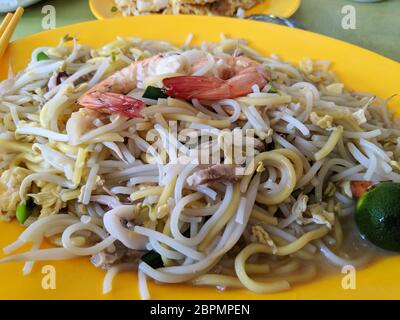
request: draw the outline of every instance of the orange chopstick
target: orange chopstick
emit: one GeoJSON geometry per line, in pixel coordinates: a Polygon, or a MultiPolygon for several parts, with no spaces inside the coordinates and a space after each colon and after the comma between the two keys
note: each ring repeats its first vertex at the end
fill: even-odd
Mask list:
{"type": "Polygon", "coordinates": [[[24,11],[23,7],[19,7],[15,12],[14,14],[9,13],[4,19],[0,27],[0,58],[2,57],[8,45],[12,35],[17,26],[18,23],[24,11]]]}

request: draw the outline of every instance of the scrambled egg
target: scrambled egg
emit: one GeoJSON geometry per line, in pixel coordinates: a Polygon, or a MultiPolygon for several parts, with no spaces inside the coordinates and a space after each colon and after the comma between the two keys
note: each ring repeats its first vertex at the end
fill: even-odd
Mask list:
{"type": "Polygon", "coordinates": [[[312,112],[310,115],[310,119],[313,124],[318,126],[322,128],[323,129],[329,129],[333,127],[333,117],[330,115],[325,115],[320,117],[316,112],[312,112]]]}
{"type": "Polygon", "coordinates": [[[306,74],[311,74],[313,71],[313,63],[312,59],[308,58],[305,58],[301,60],[299,64],[299,67],[302,72],[306,74]]]}
{"type": "Polygon", "coordinates": [[[27,169],[19,167],[14,167],[3,172],[0,177],[0,220],[9,221],[15,214],[16,208],[20,201],[19,192],[20,185],[24,178],[30,174],[30,171],[27,169]]]}
{"type": "Polygon", "coordinates": [[[252,226],[251,230],[251,234],[252,240],[259,243],[268,245],[268,246],[272,247],[274,254],[276,251],[276,246],[274,242],[270,237],[268,233],[260,226],[256,225],[257,226],[252,226]]]}
{"type": "MultiPolygon", "coordinates": [[[[31,172],[30,170],[19,167],[14,167],[3,172],[0,178],[0,220],[8,221],[15,216],[16,208],[21,200],[19,194],[19,190],[22,182],[31,172]]],[[[50,183],[37,182],[37,186],[40,188],[40,192],[27,195],[34,199],[35,204],[41,206],[40,216],[45,216],[57,213],[67,205],[63,202],[60,196],[61,187],[50,183]]]]}
{"type": "Polygon", "coordinates": [[[329,212],[325,210],[324,206],[320,204],[312,204],[308,206],[309,212],[308,212],[311,217],[306,217],[302,216],[297,219],[296,222],[301,225],[303,225],[313,223],[324,225],[326,225],[330,230],[334,224],[335,220],[335,216],[333,212],[329,212]]]}
{"type": "Polygon", "coordinates": [[[40,217],[46,216],[58,213],[61,209],[66,207],[66,202],[62,201],[60,193],[61,187],[51,183],[46,183],[41,188],[40,192],[32,194],[27,194],[34,199],[35,204],[42,206],[40,212],[40,217]]]}
{"type": "Polygon", "coordinates": [[[326,89],[328,93],[338,95],[343,93],[344,85],[343,83],[333,83],[327,86],[326,85],[326,89]]]}
{"type": "Polygon", "coordinates": [[[307,204],[309,199],[310,198],[306,195],[301,194],[293,205],[292,209],[294,215],[301,217],[304,212],[305,212],[307,208],[307,204]]]}

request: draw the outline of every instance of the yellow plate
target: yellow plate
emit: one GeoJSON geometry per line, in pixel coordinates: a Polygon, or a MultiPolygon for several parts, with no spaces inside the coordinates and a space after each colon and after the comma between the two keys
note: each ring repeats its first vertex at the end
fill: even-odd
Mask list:
{"type": "MultiPolygon", "coordinates": [[[[265,23],[237,19],[191,16],[150,16],[96,21],[69,26],[31,36],[17,41],[11,44],[0,64],[0,75],[5,78],[10,60],[15,71],[21,70],[27,64],[33,49],[39,46],[52,46],[57,44],[60,37],[68,33],[78,36],[80,42],[96,47],[112,40],[118,35],[167,40],[182,45],[189,31],[195,35],[194,40],[198,45],[203,40],[216,41],[222,31],[229,36],[248,39],[251,46],[265,54],[276,53],[285,60],[297,62],[304,57],[334,61],[334,69],[346,85],[356,90],[368,91],[383,97],[388,97],[400,91],[400,64],[371,52],[346,43],[308,32],[265,23]]],[[[14,263],[0,266],[0,298],[21,299],[127,299],[138,298],[136,274],[130,273],[118,275],[115,280],[113,293],[102,295],[101,291],[104,272],[92,266],[86,258],[63,262],[37,263],[31,275],[24,277],[21,272],[22,263],[14,263]],[[42,267],[48,263],[56,268],[56,290],[43,290],[42,285],[43,276],[42,267]]],[[[186,285],[156,285],[150,282],[150,291],[153,299],[308,299],[312,298],[325,299],[359,299],[364,298],[387,299],[400,298],[400,256],[392,256],[357,271],[356,290],[344,290],[341,285],[343,276],[338,269],[337,274],[319,278],[313,282],[295,286],[291,291],[274,294],[257,294],[242,290],[229,290],[221,292],[211,288],[199,288],[186,285]]],[[[15,223],[10,224],[0,224],[0,247],[12,243],[23,229],[15,223]]],[[[400,97],[395,97],[390,103],[400,109],[400,97]]]]}
{"type": "MultiPolygon", "coordinates": [[[[297,10],[301,4],[301,0],[266,0],[262,3],[257,5],[250,9],[246,11],[246,15],[257,14],[272,14],[278,16],[287,18],[293,15],[297,10]]],[[[112,12],[112,8],[116,6],[114,0],[89,0],[89,4],[92,12],[96,18],[101,19],[105,19],[118,17],[122,16],[120,12],[112,12]]]]}

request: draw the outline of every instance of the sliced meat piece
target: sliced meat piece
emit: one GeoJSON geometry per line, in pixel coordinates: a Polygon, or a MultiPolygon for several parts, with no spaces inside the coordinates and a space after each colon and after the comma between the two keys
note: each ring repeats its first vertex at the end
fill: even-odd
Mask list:
{"type": "Polygon", "coordinates": [[[108,270],[113,264],[119,260],[123,256],[120,254],[110,254],[103,251],[102,251],[90,257],[90,262],[95,266],[102,269],[108,270]]]}
{"type": "Polygon", "coordinates": [[[188,178],[188,183],[193,186],[216,182],[225,182],[234,183],[239,181],[240,177],[236,173],[236,167],[232,165],[222,164],[217,164],[205,169],[198,171],[188,178]]]}
{"type": "Polygon", "coordinates": [[[115,251],[111,253],[112,252],[107,252],[107,249],[91,256],[90,261],[93,265],[97,267],[105,270],[109,270],[113,266],[125,262],[133,262],[138,260],[143,254],[143,252],[126,248],[121,242],[117,241],[114,243],[115,247],[115,251]]]}

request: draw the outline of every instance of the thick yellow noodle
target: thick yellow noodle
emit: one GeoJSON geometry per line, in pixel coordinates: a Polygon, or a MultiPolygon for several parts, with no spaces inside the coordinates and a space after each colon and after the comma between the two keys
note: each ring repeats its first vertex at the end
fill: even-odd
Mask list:
{"type": "Polygon", "coordinates": [[[248,276],[245,268],[245,264],[248,258],[253,255],[259,253],[272,254],[282,256],[293,254],[301,249],[311,241],[322,237],[328,233],[329,229],[324,226],[312,231],[310,231],[291,243],[281,247],[273,248],[266,245],[253,243],[244,248],[237,256],[235,260],[235,268],[237,276],[244,286],[250,290],[261,293],[280,291],[290,288],[289,282],[286,278],[278,279],[269,279],[269,282],[262,282],[253,280],[248,276]]]}
{"type": "Polygon", "coordinates": [[[279,153],[286,157],[293,163],[296,174],[296,179],[298,180],[302,177],[303,173],[303,163],[301,159],[297,153],[289,149],[276,149],[274,151],[279,153]]]}
{"type": "Polygon", "coordinates": [[[317,161],[322,159],[324,158],[331,153],[336,146],[340,139],[343,133],[343,126],[339,126],[334,129],[334,130],[329,137],[325,145],[316,153],[315,154],[315,158],[317,161]]]}
{"type": "Polygon", "coordinates": [[[197,123],[209,125],[216,128],[221,129],[228,128],[231,126],[231,122],[228,120],[216,120],[201,118],[195,116],[180,114],[166,114],[165,117],[168,120],[177,120],[197,123]]]}

